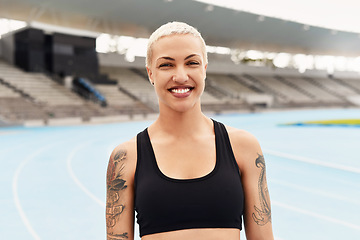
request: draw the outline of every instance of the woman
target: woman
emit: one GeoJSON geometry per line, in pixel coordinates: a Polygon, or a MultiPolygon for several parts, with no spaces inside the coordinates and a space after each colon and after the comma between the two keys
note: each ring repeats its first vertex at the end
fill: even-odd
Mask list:
{"type": "Polygon", "coordinates": [[[159,115],[156,121],[132,139],[116,147],[110,157],[107,176],[107,201],[106,214],[108,239],[134,239],[134,212],[137,211],[137,221],[140,227],[140,235],[143,240],[181,240],[185,239],[208,240],[239,240],[243,217],[247,239],[273,239],[271,217],[270,199],[267,189],[264,159],[258,141],[248,132],[226,126],[205,116],[201,110],[200,98],[204,90],[207,65],[206,45],[199,32],[185,23],[172,22],[162,26],[153,33],[149,39],[146,64],[149,79],[157,94],[159,102],[159,115]]]}

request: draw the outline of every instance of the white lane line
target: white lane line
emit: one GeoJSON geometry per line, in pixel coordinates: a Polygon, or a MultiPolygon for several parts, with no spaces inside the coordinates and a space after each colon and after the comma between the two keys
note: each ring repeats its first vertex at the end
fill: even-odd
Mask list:
{"type": "Polygon", "coordinates": [[[74,158],[75,154],[82,148],[86,147],[88,145],[94,141],[90,141],[80,145],[79,145],[71,151],[67,158],[67,168],[70,175],[73,180],[84,193],[86,194],[97,203],[102,207],[105,208],[105,203],[101,200],[98,198],[86,188],[76,176],[74,172],[73,171],[71,163],[74,158]]]}
{"type": "Polygon", "coordinates": [[[292,190],[297,189],[297,190],[302,191],[316,195],[328,198],[331,198],[335,200],[347,202],[353,204],[360,205],[360,201],[358,201],[358,199],[349,198],[341,195],[337,195],[323,191],[318,189],[306,187],[295,184],[290,183],[282,181],[277,179],[272,178],[268,180],[270,181],[269,182],[279,185],[291,188],[292,190]]]}
{"type": "Polygon", "coordinates": [[[25,226],[33,238],[37,240],[41,240],[39,236],[33,228],[24,211],[21,205],[21,204],[18,193],[18,180],[21,173],[26,164],[47,149],[54,146],[56,144],[51,144],[39,149],[38,150],[34,152],[22,161],[16,170],[16,171],[13,177],[12,187],[13,193],[14,202],[20,216],[25,226]]]}
{"type": "Polygon", "coordinates": [[[292,206],[279,202],[275,201],[271,201],[271,204],[292,211],[309,216],[320,219],[330,222],[334,223],[350,228],[360,231],[360,225],[353,224],[348,222],[342,221],[335,218],[329,217],[324,215],[309,211],[299,208],[292,206]]]}
{"type": "Polygon", "coordinates": [[[326,167],[334,169],[346,171],[354,173],[360,174],[360,168],[353,167],[340,164],[332,163],[327,162],[311,158],[299,156],[272,150],[266,149],[268,150],[264,150],[264,153],[271,155],[285,158],[298,161],[312,164],[326,167]]]}

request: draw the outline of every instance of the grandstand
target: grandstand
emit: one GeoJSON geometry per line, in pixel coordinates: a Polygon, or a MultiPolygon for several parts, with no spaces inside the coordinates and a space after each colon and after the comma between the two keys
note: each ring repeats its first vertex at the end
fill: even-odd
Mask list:
{"type": "MultiPolygon", "coordinates": [[[[13,123],[22,123],[28,120],[38,119],[47,123],[49,119],[58,118],[81,118],[84,122],[88,121],[93,117],[123,115],[145,115],[157,112],[157,99],[153,88],[149,83],[144,69],[124,67],[112,67],[102,66],[101,71],[112,79],[116,80],[117,84],[104,84],[98,83],[93,85],[105,96],[108,103],[106,107],[102,107],[95,103],[85,99],[43,73],[29,73],[9,64],[2,60],[0,64],[0,113],[3,119],[13,123]]],[[[294,71],[292,75],[270,72],[266,75],[259,75],[244,72],[243,74],[233,73],[226,74],[214,73],[209,69],[205,91],[202,97],[202,105],[205,112],[235,112],[298,107],[346,107],[357,106],[347,98],[360,95],[360,81],[356,78],[335,78],[311,76],[304,76],[294,71]]],[[[253,67],[248,69],[254,71],[253,67]]]]}
{"type": "MultiPolygon", "coordinates": [[[[119,28],[109,28],[109,19],[117,15],[101,16],[104,25],[98,24],[85,24],[71,13],[70,9],[58,7],[55,2],[47,4],[53,8],[40,7],[41,0],[33,2],[32,9],[38,13],[32,20],[54,25],[46,25],[46,30],[30,24],[23,30],[17,31],[0,39],[0,118],[3,123],[14,124],[23,124],[36,123],[42,125],[66,120],[78,123],[100,122],[107,119],[131,119],[156,115],[158,111],[158,101],[153,88],[149,83],[144,65],[144,58],[138,57],[132,62],[125,61],[125,54],[103,53],[94,53],[94,36],[99,32],[131,34],[135,37],[144,37],[165,20],[157,17],[151,24],[146,19],[146,12],[135,21],[134,16],[127,13],[127,8],[140,9],[144,4],[137,1],[127,1],[127,6],[120,10],[123,16],[135,23],[126,25],[121,19],[117,19],[119,28]],[[67,22],[53,22],[47,13],[50,11],[73,20],[72,26],[67,22]],[[90,89],[75,88],[73,80],[79,76],[85,79],[90,89]],[[19,53],[28,55],[19,59],[19,53]],[[28,57],[29,63],[20,62],[28,57]],[[68,27],[82,28],[78,31],[68,27]],[[49,35],[49,26],[51,31],[54,36],[49,35]],[[25,47],[29,53],[23,52],[25,47]],[[99,98],[103,99],[100,104],[99,98]]],[[[335,72],[330,74],[322,70],[309,70],[301,73],[295,68],[277,68],[273,66],[253,66],[244,62],[234,61],[233,56],[213,53],[209,53],[209,64],[205,89],[202,99],[202,109],[208,113],[262,111],[275,109],[333,107],[356,107],[360,105],[360,78],[358,72],[335,72]]],[[[344,53],[352,56],[360,52],[357,47],[350,49],[345,47],[357,40],[358,35],[340,31],[329,36],[325,29],[312,26],[313,32],[297,31],[303,25],[287,21],[286,30],[289,34],[284,35],[284,27],[279,29],[280,19],[268,18],[259,25],[259,15],[247,13],[230,14],[230,10],[225,8],[216,8],[211,17],[204,10],[207,4],[191,1],[193,8],[190,12],[195,13],[210,23],[194,24],[202,30],[208,44],[216,44],[246,48],[252,46],[268,51],[279,52],[285,49],[290,52],[307,51],[324,54],[337,54],[344,53]],[[245,22],[249,25],[241,25],[239,31],[223,34],[221,25],[228,26],[229,21],[245,22]],[[279,36],[275,39],[268,37],[264,31],[270,27],[274,34],[279,36]],[[219,24],[215,26],[211,25],[215,18],[219,24]],[[316,41],[326,37],[327,43],[316,41]],[[305,33],[308,40],[300,42],[305,33]],[[269,39],[266,43],[258,39],[269,39]]],[[[160,15],[164,9],[172,12],[177,19],[193,23],[197,22],[197,18],[193,17],[186,19],[170,6],[176,4],[177,8],[186,7],[189,1],[166,4],[155,3],[154,10],[160,15]]],[[[21,1],[8,9],[19,19],[24,19],[21,5],[26,6],[31,3],[21,1]]],[[[84,9],[77,9],[79,15],[91,19],[95,17],[84,9]]],[[[101,10],[113,7],[110,2],[105,6],[95,6],[101,10]]]]}
{"type": "MultiPolygon", "coordinates": [[[[148,82],[145,69],[135,67],[111,66],[101,66],[101,72],[108,75],[111,79],[115,80],[117,84],[105,84],[97,83],[93,86],[104,95],[108,103],[105,108],[82,97],[44,73],[34,73],[26,72],[2,60],[0,60],[0,114],[5,121],[12,123],[23,123],[29,120],[40,120],[45,124],[52,119],[80,118],[85,123],[90,121],[92,117],[124,115],[130,116],[135,115],[141,115],[156,114],[158,105],[156,96],[152,86],[148,82]]],[[[205,91],[202,97],[202,106],[205,112],[219,113],[224,112],[239,112],[269,109],[309,107],[353,107],[357,105],[349,99],[360,95],[360,81],[356,76],[344,78],[332,78],[328,76],[319,77],[315,74],[301,74],[294,70],[290,76],[288,72],[283,74],[279,71],[268,70],[268,74],[257,75],[253,66],[248,68],[249,73],[245,72],[241,74],[236,72],[237,65],[234,64],[234,72],[226,74],[222,73],[212,73],[209,67],[205,91]]]]}

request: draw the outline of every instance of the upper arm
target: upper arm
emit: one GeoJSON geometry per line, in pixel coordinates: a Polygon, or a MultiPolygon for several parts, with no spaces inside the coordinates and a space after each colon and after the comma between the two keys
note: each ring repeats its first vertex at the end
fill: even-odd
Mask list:
{"type": "Polygon", "coordinates": [[[230,138],[235,157],[241,173],[241,177],[245,198],[244,223],[246,235],[248,240],[259,239],[273,239],[271,216],[271,212],[270,197],[266,177],[266,173],[265,160],[259,143],[254,136],[247,132],[233,129],[234,130],[230,130],[230,138]]]}
{"type": "Polygon", "coordinates": [[[110,157],[107,170],[107,181],[106,210],[107,239],[112,240],[133,239],[134,237],[134,176],[136,165],[136,149],[134,141],[130,141],[120,145],[114,149],[110,157]]]}

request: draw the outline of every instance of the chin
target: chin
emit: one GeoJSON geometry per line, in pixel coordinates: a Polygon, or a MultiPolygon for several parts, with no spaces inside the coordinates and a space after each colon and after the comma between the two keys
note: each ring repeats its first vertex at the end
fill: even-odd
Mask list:
{"type": "Polygon", "coordinates": [[[165,104],[165,108],[168,109],[170,109],[175,112],[181,113],[185,113],[192,110],[196,109],[198,103],[199,104],[201,103],[197,102],[181,102],[183,103],[177,102],[179,103],[171,104],[165,104]]]}

